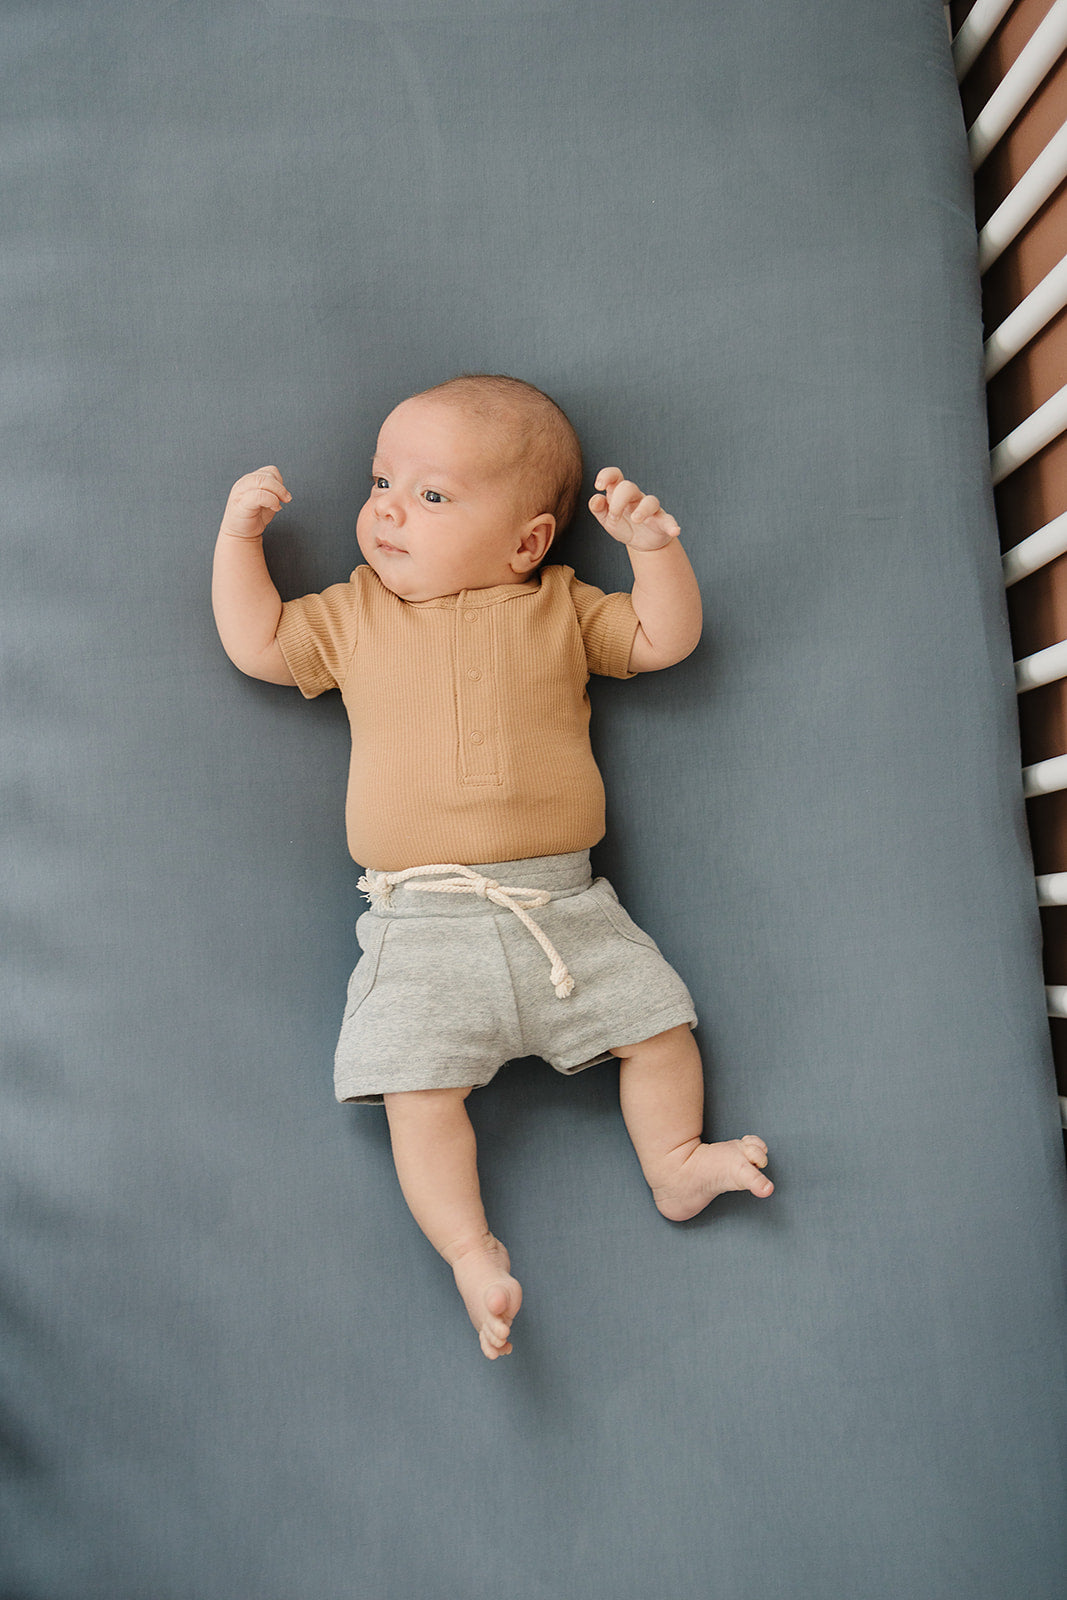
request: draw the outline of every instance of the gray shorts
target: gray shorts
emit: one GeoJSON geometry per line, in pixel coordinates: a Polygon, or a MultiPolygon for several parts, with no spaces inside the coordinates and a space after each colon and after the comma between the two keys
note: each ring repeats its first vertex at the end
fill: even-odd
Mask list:
{"type": "Polygon", "coordinates": [[[550,891],[550,902],[527,910],[573,977],[573,992],[559,999],[553,984],[552,964],[535,936],[513,911],[471,893],[426,892],[415,878],[376,896],[355,927],[362,955],[352,975],[335,1060],[336,1099],[378,1104],[387,1093],[424,1089],[484,1087],[508,1060],[539,1055],[560,1073],[571,1074],[611,1058],[611,1048],[637,1043],[683,1023],[695,1028],[697,1018],[686,985],[663,958],[653,940],[632,922],[606,879],[591,880],[588,850],[572,854],[477,866],[476,871],[504,886],[550,891]]]}

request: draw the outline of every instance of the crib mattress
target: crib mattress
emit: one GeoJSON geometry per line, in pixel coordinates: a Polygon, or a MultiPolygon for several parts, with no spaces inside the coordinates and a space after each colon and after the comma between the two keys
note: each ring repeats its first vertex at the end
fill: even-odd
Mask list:
{"type": "MultiPolygon", "coordinates": [[[[0,1592],[20,1600],[389,1600],[410,1595],[634,1600],[687,1593],[810,1600],[1054,1600],[1064,1573],[1063,1173],[1022,802],[1011,662],[988,477],[973,213],[963,131],[940,3],[562,0],[237,0],[225,5],[43,2],[0,18],[7,141],[0,316],[6,330],[3,583],[6,885],[0,1158],[5,1527],[0,1592]],[[591,467],[618,462],[680,520],[706,601],[702,647],[671,672],[591,686],[609,829],[596,862],[693,991],[714,1133],[760,1132],[772,1148],[773,1200],[727,1197],[696,1222],[673,1228],[653,1208],[623,1130],[611,1068],[562,1081],[536,1060],[512,1063],[474,1103],[487,1205],[527,1291],[510,1360],[484,1362],[444,1269],[405,1213],[380,1111],[334,1106],[329,1070],[361,904],[341,825],[348,737],[341,705],[242,679],[219,650],[207,602],[211,545],[229,483],[267,460],[282,466],[295,498],[267,545],[285,596],[346,578],[377,422],[406,393],[469,369],[514,372],[548,389],[574,417],[591,467]]],[[[627,584],[625,558],[585,518],[563,558],[603,588],[627,584]]]]}

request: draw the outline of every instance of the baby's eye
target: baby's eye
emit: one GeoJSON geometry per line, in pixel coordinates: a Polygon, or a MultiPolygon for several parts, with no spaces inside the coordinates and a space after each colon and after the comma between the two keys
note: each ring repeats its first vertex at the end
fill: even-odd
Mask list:
{"type": "Polygon", "coordinates": [[[376,475],[372,474],[372,488],[379,489],[387,489],[389,486],[389,480],[385,477],[381,475],[376,475]]]}
{"type": "Polygon", "coordinates": [[[424,491],[424,497],[430,504],[445,504],[445,498],[440,492],[429,489],[424,491]]]}

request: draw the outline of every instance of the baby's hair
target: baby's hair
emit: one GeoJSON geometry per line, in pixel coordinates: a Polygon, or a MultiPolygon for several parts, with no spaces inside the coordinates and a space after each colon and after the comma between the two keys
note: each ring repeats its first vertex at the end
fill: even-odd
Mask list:
{"type": "Polygon", "coordinates": [[[549,511],[555,518],[557,535],[563,532],[573,518],[581,492],[583,472],[582,452],[575,430],[558,403],[531,384],[502,374],[463,374],[431,388],[415,398],[431,396],[452,401],[491,426],[506,431],[509,447],[514,450],[514,467],[525,488],[529,515],[549,511]]]}

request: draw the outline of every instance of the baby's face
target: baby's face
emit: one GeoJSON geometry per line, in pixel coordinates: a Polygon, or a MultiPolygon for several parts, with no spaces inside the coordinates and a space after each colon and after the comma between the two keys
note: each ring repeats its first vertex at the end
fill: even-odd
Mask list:
{"type": "Polygon", "coordinates": [[[530,517],[522,515],[514,477],[487,436],[485,425],[466,415],[459,406],[419,395],[399,405],[382,424],[372,467],[372,487],[357,521],[358,544],[366,560],[387,588],[407,601],[418,601],[527,580],[531,568],[518,554],[530,517]]]}

